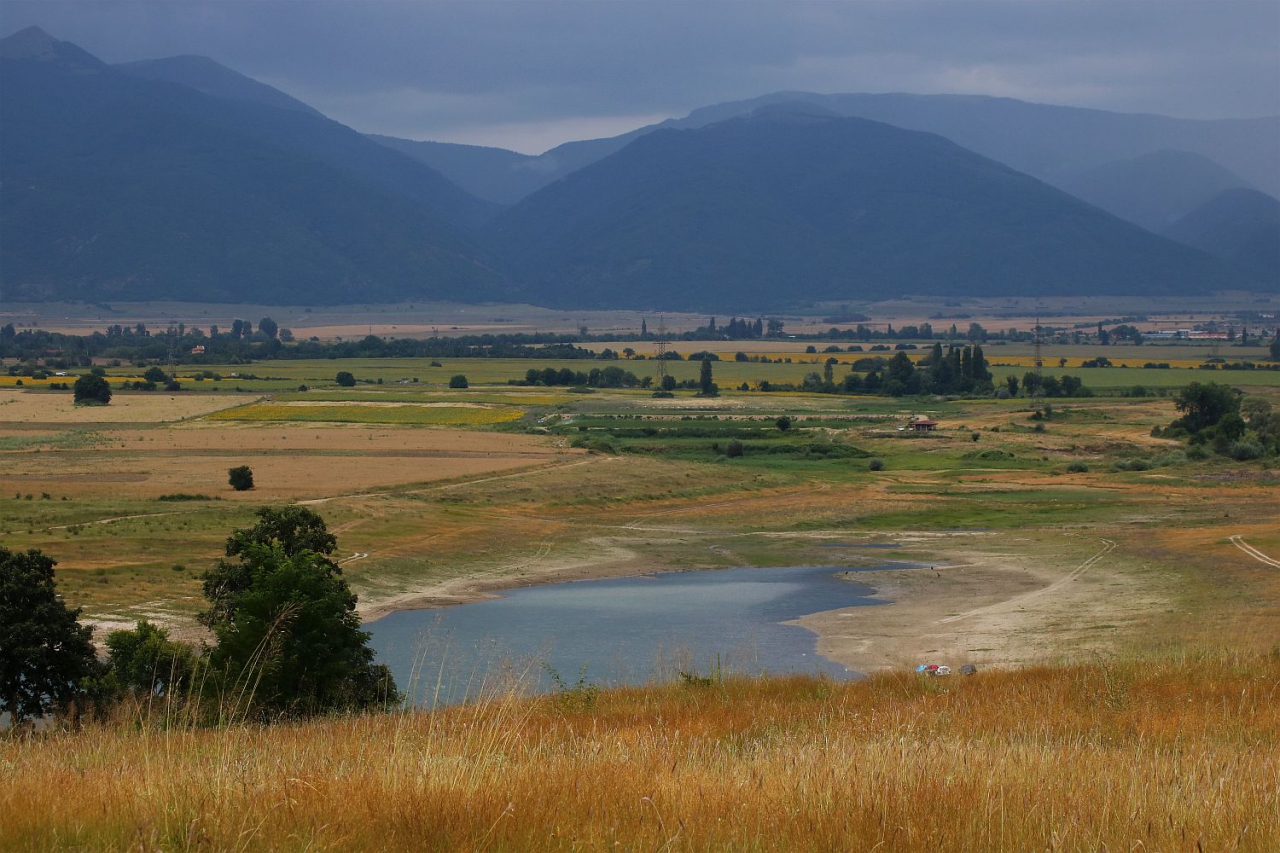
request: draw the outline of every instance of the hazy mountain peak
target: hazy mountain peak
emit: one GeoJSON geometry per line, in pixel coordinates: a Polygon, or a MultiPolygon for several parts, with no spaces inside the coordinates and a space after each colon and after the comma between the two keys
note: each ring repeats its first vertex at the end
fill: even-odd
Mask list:
{"type": "Polygon", "coordinates": [[[36,26],[30,26],[0,40],[0,59],[44,61],[89,68],[104,68],[102,61],[72,43],[58,40],[42,29],[36,26]]]}
{"type": "Polygon", "coordinates": [[[221,64],[210,57],[198,55],[181,55],[172,57],[119,64],[115,68],[133,76],[181,84],[211,96],[227,99],[260,103],[273,107],[320,115],[315,109],[277,89],[253,79],[221,64]]]}
{"type": "Polygon", "coordinates": [[[746,117],[752,119],[771,118],[824,119],[839,118],[838,114],[834,111],[816,103],[796,100],[777,103],[771,103],[760,106],[748,113],[746,117]]]}

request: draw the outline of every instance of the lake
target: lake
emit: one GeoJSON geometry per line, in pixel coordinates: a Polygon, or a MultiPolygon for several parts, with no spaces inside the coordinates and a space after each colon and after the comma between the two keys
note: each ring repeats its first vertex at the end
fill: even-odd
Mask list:
{"type": "Polygon", "coordinates": [[[846,680],[860,675],[816,653],[816,635],[799,626],[782,623],[813,613],[840,608],[885,604],[871,597],[871,587],[841,579],[849,567],[811,566],[676,572],[627,578],[550,584],[507,590],[501,598],[450,607],[397,612],[367,625],[379,661],[390,665],[401,688],[419,705],[459,702],[490,690],[502,690],[514,680],[528,690],[547,691],[583,683],[605,686],[642,683],[675,676],[681,671],[706,675],[719,666],[728,674],[816,673],[846,680]]]}

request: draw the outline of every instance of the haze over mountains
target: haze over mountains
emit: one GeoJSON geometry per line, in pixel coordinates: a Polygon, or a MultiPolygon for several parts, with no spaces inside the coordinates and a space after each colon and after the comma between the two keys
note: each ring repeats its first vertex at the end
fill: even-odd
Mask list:
{"type": "Polygon", "coordinates": [[[545,305],[749,310],[904,294],[1196,293],[1224,289],[1280,290],[1280,186],[1280,118],[1200,122],[969,97],[784,93],[713,107],[611,139],[569,143],[536,158],[494,148],[362,136],[289,96],[203,57],[177,57],[112,66],[32,28],[0,41],[0,292],[4,299],[153,299],[325,303],[408,300],[516,300],[545,305]]]}

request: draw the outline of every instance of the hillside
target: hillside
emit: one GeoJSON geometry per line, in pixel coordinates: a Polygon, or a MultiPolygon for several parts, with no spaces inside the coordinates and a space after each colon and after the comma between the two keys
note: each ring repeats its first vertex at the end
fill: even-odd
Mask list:
{"type": "MultiPolygon", "coordinates": [[[[1280,117],[1202,121],[1032,103],[1006,98],[975,96],[889,94],[822,94],[803,92],[779,92],[751,99],[698,108],[684,117],[644,127],[616,137],[565,143],[537,157],[520,156],[517,164],[499,162],[486,148],[475,154],[485,165],[485,181],[502,181],[502,188],[486,198],[517,198],[618,151],[641,136],[662,129],[693,129],[748,114],[768,105],[802,102],[837,115],[870,119],[904,128],[939,134],[964,147],[1067,190],[1081,176],[1106,165],[1171,150],[1199,155],[1239,176],[1239,180],[1275,195],[1280,194],[1280,173],[1274,165],[1280,154],[1280,117]]],[[[460,167],[457,153],[421,148],[414,155],[459,184],[481,195],[473,170],[460,167]]],[[[1181,183],[1184,176],[1174,172],[1168,178],[1181,183]]]]}
{"type": "Polygon", "coordinates": [[[530,298],[560,305],[663,306],[688,309],[788,305],[821,300],[887,297],[907,292],[946,295],[1194,293],[1240,286],[1246,281],[1214,259],[1151,234],[940,137],[863,120],[809,115],[801,107],[686,131],[659,131],[640,138],[622,151],[545,188],[499,217],[488,234],[505,249],[530,298]]]}
{"type": "Polygon", "coordinates": [[[1280,291],[1280,200],[1251,189],[1238,188],[1224,191],[1172,225],[1163,233],[1170,238],[1197,248],[1228,261],[1264,282],[1273,292],[1280,291]]]}
{"type": "Polygon", "coordinates": [[[119,64],[114,67],[125,73],[142,78],[179,83],[211,96],[233,100],[256,102],[281,109],[293,110],[316,116],[322,116],[315,109],[275,88],[259,82],[222,65],[208,57],[187,55],[119,64]]]}
{"type": "Polygon", "coordinates": [[[6,190],[0,200],[1,285],[7,298],[172,299],[332,302],[418,298],[484,298],[501,292],[504,285],[486,256],[449,221],[471,218],[484,205],[415,162],[367,141],[350,129],[306,112],[208,96],[182,85],[135,78],[59,46],[67,44],[22,34],[21,53],[6,38],[8,58],[0,60],[0,177],[6,190]],[[72,60],[49,61],[44,55],[71,55],[72,60]]]}
{"type": "Polygon", "coordinates": [[[1134,158],[1111,162],[1062,181],[1060,187],[1081,199],[1156,233],[1161,233],[1181,218],[1226,190],[1245,186],[1243,179],[1199,154],[1175,151],[1160,151],[1134,158]]]}
{"type": "Polygon", "coordinates": [[[448,176],[451,181],[477,197],[500,205],[510,205],[545,185],[549,171],[539,158],[500,148],[411,140],[373,134],[368,134],[369,139],[415,159],[448,176]]]}

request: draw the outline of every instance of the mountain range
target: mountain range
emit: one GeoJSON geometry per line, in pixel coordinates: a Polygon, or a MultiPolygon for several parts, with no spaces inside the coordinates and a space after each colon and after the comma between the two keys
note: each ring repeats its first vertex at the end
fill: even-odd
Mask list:
{"type": "Polygon", "coordinates": [[[290,96],[203,57],[184,56],[111,66],[32,27],[0,41],[0,297],[7,299],[145,299],[325,303],[407,300],[510,301],[569,306],[763,309],[900,294],[1196,293],[1226,289],[1280,290],[1280,240],[1275,215],[1280,118],[1203,123],[971,97],[784,93],[715,106],[610,139],[568,143],[535,158],[501,149],[361,135],[290,96]]]}
{"type": "Polygon", "coordinates": [[[713,305],[783,307],[802,283],[807,300],[838,300],[856,292],[865,296],[1063,293],[1187,294],[1232,287],[1242,279],[1202,253],[1166,240],[935,134],[910,131],[879,122],[812,113],[806,104],[782,105],[694,130],[664,130],[646,134],[615,154],[557,181],[500,215],[491,230],[492,243],[505,246],[517,277],[558,305],[662,304],[689,310],[713,305]],[[707,298],[707,282],[733,282],[732,291],[707,298]]]}

